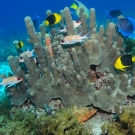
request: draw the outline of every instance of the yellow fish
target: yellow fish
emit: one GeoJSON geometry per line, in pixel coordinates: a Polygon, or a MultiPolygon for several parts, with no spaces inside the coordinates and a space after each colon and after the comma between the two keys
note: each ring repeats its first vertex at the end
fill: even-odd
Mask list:
{"type": "Polygon", "coordinates": [[[80,8],[83,8],[84,9],[84,12],[86,15],[87,18],[89,18],[90,15],[90,12],[89,9],[82,3],[80,1],[77,0],[75,0],[76,1],[76,3],[74,3],[70,6],[70,8],[75,9],[75,13],[78,17],[80,17],[79,14],[80,13],[80,8]],[[76,4],[77,3],[77,4],[76,4]]]}
{"type": "Polygon", "coordinates": [[[17,45],[16,44],[16,48],[18,48],[18,49],[23,47],[24,46],[24,42],[23,41],[19,41],[17,45]]]}
{"type": "Polygon", "coordinates": [[[57,24],[61,21],[61,15],[57,14],[58,13],[54,13],[50,15],[46,18],[45,23],[45,25],[48,26],[49,24],[49,26],[57,24]]]}
{"type": "Polygon", "coordinates": [[[135,56],[133,56],[130,54],[126,54],[121,56],[116,60],[115,64],[114,62],[114,67],[119,70],[123,71],[127,71],[125,70],[129,68],[132,66],[133,66],[133,65],[135,61],[135,56]]]}

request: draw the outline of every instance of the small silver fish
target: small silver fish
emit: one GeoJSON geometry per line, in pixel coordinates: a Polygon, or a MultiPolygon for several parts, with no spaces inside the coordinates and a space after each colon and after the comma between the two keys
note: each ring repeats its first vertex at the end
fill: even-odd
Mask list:
{"type": "Polygon", "coordinates": [[[70,35],[63,38],[65,39],[63,39],[59,42],[63,45],[67,44],[65,45],[70,44],[74,44],[78,42],[82,42],[86,39],[90,38],[88,35],[92,32],[90,32],[84,36],[82,37],[80,36],[82,32],[77,35],[70,35]]]}
{"type": "Polygon", "coordinates": [[[23,79],[19,77],[13,76],[12,77],[4,78],[0,84],[1,86],[2,84],[5,88],[5,86],[10,87],[22,81],[23,79]]]}
{"type": "MultiPolygon", "coordinates": [[[[26,55],[30,58],[33,57],[34,49],[32,51],[28,51],[28,50],[20,54],[19,62],[24,62],[23,56],[26,55]]],[[[37,63],[36,58],[34,58],[35,63],[37,63]]]]}
{"type": "MultiPolygon", "coordinates": [[[[79,20],[75,21],[74,19],[73,24],[73,28],[75,29],[79,26],[80,26],[82,22],[79,20]]],[[[62,33],[66,33],[67,32],[66,27],[67,26],[63,25],[64,28],[60,30],[56,30],[57,34],[62,33]]]]}

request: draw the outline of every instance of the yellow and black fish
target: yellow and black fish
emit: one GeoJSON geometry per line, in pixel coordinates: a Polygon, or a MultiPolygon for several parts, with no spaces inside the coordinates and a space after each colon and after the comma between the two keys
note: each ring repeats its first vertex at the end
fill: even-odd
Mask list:
{"type": "MultiPolygon", "coordinates": [[[[90,10],[84,4],[77,0],[75,0],[76,3],[73,3],[70,7],[71,8],[75,10],[75,15],[77,15],[80,18],[80,10],[82,8],[84,9],[84,12],[86,15],[87,18],[89,18],[90,17],[90,10]],[[78,3],[76,4],[76,3],[78,3]]],[[[72,12],[74,14],[74,12],[72,12]]]]}
{"type": "Polygon", "coordinates": [[[57,24],[61,21],[61,15],[57,14],[58,13],[54,13],[50,15],[46,18],[45,22],[46,26],[50,25],[49,26],[57,24]]]}
{"type": "Polygon", "coordinates": [[[18,48],[18,49],[23,47],[24,46],[24,42],[23,41],[19,41],[17,45],[16,44],[16,48],[18,48]]]}
{"type": "Polygon", "coordinates": [[[134,56],[130,54],[126,54],[121,56],[116,60],[116,62],[114,64],[115,69],[121,70],[122,71],[126,71],[126,69],[131,68],[133,65],[135,61],[135,56],[134,56]]]}

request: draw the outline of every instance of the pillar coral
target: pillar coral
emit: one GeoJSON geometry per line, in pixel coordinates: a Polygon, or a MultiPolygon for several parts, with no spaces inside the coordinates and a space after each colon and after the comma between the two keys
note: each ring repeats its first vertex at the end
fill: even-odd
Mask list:
{"type": "MultiPolygon", "coordinates": [[[[24,68],[21,68],[18,61],[18,57],[9,56],[8,60],[13,73],[23,78],[23,82],[17,85],[17,90],[12,93],[9,87],[7,95],[11,93],[10,99],[12,104],[20,105],[29,97],[34,104],[43,106],[43,105],[48,103],[53,98],[61,98],[65,106],[68,106],[72,104],[76,104],[78,106],[84,106],[92,104],[106,111],[112,111],[115,104],[121,105],[125,103],[125,97],[128,95],[134,95],[135,91],[134,92],[135,84],[134,86],[135,79],[134,74],[130,79],[127,73],[123,74],[117,75],[114,70],[114,62],[120,55],[119,49],[117,45],[118,40],[114,37],[116,33],[115,26],[112,22],[107,25],[107,29],[104,29],[103,25],[99,26],[99,32],[96,27],[96,16],[95,9],[91,8],[90,11],[90,24],[86,24],[86,17],[84,13],[81,16],[83,24],[83,28],[86,33],[86,27],[89,28],[88,25],[90,25],[90,29],[87,30],[87,32],[92,31],[89,39],[86,40],[82,43],[76,43],[76,45],[66,49],[64,49],[63,45],[60,45],[60,41],[63,35],[59,34],[60,35],[53,36],[52,43],[53,58],[50,58],[50,53],[47,46],[46,48],[42,41],[43,33],[46,34],[42,28],[42,34],[35,31],[34,26],[30,17],[26,17],[25,20],[26,29],[29,36],[28,42],[32,43],[35,52],[37,57],[38,64],[33,63],[33,58],[28,58],[28,56],[23,57],[27,72],[24,71],[24,68]],[[105,77],[106,85],[102,86],[100,90],[96,90],[91,83],[90,84],[87,78],[87,74],[89,70],[90,65],[97,65],[97,71],[102,72],[107,71],[106,78],[105,77]],[[129,79],[131,80],[129,84],[129,79]]],[[[66,7],[64,10],[64,18],[66,23],[67,29],[67,35],[71,35],[74,34],[72,19],[70,14],[70,10],[66,7]]],[[[78,31],[82,28],[80,27],[82,26],[78,27],[78,31]]]]}

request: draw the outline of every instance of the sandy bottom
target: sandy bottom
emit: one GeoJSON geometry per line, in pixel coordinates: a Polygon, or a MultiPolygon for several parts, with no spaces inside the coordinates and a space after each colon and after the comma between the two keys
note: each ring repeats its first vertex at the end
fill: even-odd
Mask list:
{"type": "Polygon", "coordinates": [[[90,133],[90,135],[102,135],[102,132],[101,127],[104,123],[108,123],[112,121],[113,116],[109,114],[99,113],[98,111],[98,113],[84,123],[85,127],[90,133]]]}

